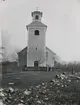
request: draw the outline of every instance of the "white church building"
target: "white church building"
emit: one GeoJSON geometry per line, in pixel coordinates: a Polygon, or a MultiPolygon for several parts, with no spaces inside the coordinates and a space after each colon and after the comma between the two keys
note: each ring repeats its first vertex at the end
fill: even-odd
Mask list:
{"type": "Polygon", "coordinates": [[[18,51],[19,62],[19,66],[22,67],[26,65],[28,67],[39,67],[37,66],[44,67],[48,66],[52,67],[54,66],[54,64],[55,60],[57,62],[59,57],[55,54],[57,53],[55,53],[46,46],[46,35],[47,27],[46,25],[42,23],[42,17],[43,13],[39,11],[35,11],[31,13],[32,18],[32,22],[26,26],[27,30],[28,39],[27,43],[28,42],[26,47],[19,52],[18,51]]]}

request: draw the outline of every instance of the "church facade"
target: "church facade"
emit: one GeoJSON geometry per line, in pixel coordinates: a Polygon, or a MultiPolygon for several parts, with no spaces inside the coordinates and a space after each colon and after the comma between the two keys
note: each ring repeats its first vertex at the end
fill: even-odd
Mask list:
{"type": "Polygon", "coordinates": [[[28,67],[39,67],[37,66],[44,67],[48,66],[52,67],[54,66],[54,62],[58,60],[58,56],[52,51],[47,47],[46,46],[46,35],[47,27],[46,25],[42,23],[42,17],[43,13],[39,11],[35,11],[31,13],[32,18],[32,22],[26,26],[28,35],[28,40],[27,47],[26,47],[19,52],[18,51],[19,62],[19,66],[22,67],[25,65],[28,67]]]}

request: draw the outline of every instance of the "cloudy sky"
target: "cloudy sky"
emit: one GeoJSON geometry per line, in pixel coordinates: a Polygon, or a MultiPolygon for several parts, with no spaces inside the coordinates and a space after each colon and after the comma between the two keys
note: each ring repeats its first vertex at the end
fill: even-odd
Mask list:
{"type": "MultiPolygon", "coordinates": [[[[12,48],[14,45],[14,48],[17,47],[21,49],[23,49],[27,44],[27,34],[26,25],[28,25],[32,20],[31,16],[31,12],[32,12],[37,9],[35,8],[38,6],[40,11],[43,12],[43,17],[42,22],[46,24],[48,27],[46,35],[46,46],[47,46],[54,52],[59,56],[60,56],[61,59],[65,61],[73,61],[75,60],[80,61],[80,0],[6,0],[2,2],[1,0],[0,1],[0,28],[4,34],[5,38],[6,37],[8,45],[13,45],[12,48]]],[[[11,52],[11,49],[7,49],[10,50],[11,52]]]]}

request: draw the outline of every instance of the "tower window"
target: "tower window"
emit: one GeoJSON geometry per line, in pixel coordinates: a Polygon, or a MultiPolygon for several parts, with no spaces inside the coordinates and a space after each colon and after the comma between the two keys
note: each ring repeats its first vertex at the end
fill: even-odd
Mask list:
{"type": "Polygon", "coordinates": [[[37,14],[35,17],[35,19],[37,19],[38,21],[39,18],[37,14]]]}
{"type": "Polygon", "coordinates": [[[37,35],[39,35],[39,31],[37,30],[35,30],[34,34],[37,35]]]}

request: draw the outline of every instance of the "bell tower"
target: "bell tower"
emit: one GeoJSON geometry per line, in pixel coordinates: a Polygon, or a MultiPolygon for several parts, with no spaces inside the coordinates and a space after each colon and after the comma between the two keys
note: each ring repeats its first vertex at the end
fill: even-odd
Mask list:
{"type": "Polygon", "coordinates": [[[46,34],[47,26],[46,25],[42,23],[42,17],[43,13],[37,10],[37,11],[32,12],[31,14],[32,18],[32,22],[28,25],[25,27],[27,27],[28,35],[28,40],[27,55],[27,67],[42,66],[44,66],[45,68],[46,64],[46,45],[45,47],[46,34]]]}
{"type": "Polygon", "coordinates": [[[42,12],[38,11],[34,11],[33,13],[32,11],[32,15],[33,21],[41,21],[42,16],[42,12]]]}

